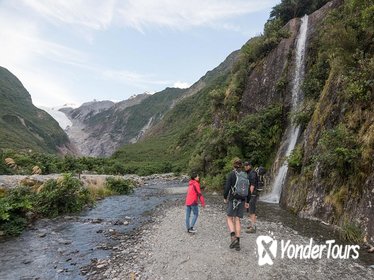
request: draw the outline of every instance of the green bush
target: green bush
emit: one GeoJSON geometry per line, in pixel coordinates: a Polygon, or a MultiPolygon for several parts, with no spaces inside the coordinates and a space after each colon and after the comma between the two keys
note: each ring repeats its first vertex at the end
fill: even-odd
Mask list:
{"type": "Polygon", "coordinates": [[[364,58],[362,53],[356,53],[357,60],[356,68],[350,70],[343,78],[345,86],[344,92],[349,102],[360,103],[365,105],[369,104],[374,101],[374,90],[373,92],[374,84],[374,79],[373,75],[374,71],[374,58],[364,58]]]}
{"type": "Polygon", "coordinates": [[[93,203],[89,192],[86,188],[84,188],[81,182],[70,174],[64,174],[62,177],[56,180],[48,180],[41,189],[37,197],[36,204],[36,211],[43,216],[50,217],[55,217],[62,214],[69,213],[73,213],[82,210],[85,205],[93,203]]]}
{"type": "Polygon", "coordinates": [[[222,174],[218,174],[220,175],[212,176],[208,176],[204,179],[205,185],[209,191],[217,191],[222,192],[223,190],[224,185],[225,181],[225,176],[222,174]]]}
{"type": "Polygon", "coordinates": [[[290,168],[299,173],[301,172],[303,156],[303,151],[301,146],[297,146],[291,153],[288,157],[287,159],[288,165],[290,168]]]}
{"type": "Polygon", "coordinates": [[[20,234],[27,224],[28,221],[26,217],[26,213],[33,210],[33,205],[35,194],[34,195],[29,187],[20,186],[14,189],[8,190],[3,197],[0,197],[0,230],[5,232],[6,235],[16,235],[20,234]]]}
{"type": "Polygon", "coordinates": [[[300,126],[302,130],[305,129],[311,119],[315,109],[315,101],[311,100],[309,101],[304,101],[304,103],[301,109],[291,114],[291,121],[294,125],[299,126],[300,126]]]}
{"type": "Polygon", "coordinates": [[[302,90],[307,100],[314,100],[318,99],[322,91],[329,74],[330,68],[328,57],[326,50],[324,50],[314,56],[310,56],[310,60],[309,62],[311,65],[310,70],[306,73],[305,78],[302,84],[302,90]]]}
{"type": "Polygon", "coordinates": [[[347,129],[341,124],[334,129],[332,129],[324,132],[318,143],[318,153],[315,158],[322,164],[325,171],[329,173],[333,171],[337,172],[341,177],[346,178],[350,175],[357,172],[359,160],[361,152],[358,144],[353,134],[347,129]]]}
{"type": "Polygon", "coordinates": [[[300,17],[306,14],[310,14],[321,7],[329,1],[327,0],[311,0],[307,1],[303,0],[282,0],[280,4],[278,4],[272,8],[270,15],[271,19],[280,19],[283,24],[287,23],[291,19],[296,17],[300,17]]]}
{"type": "Polygon", "coordinates": [[[135,183],[131,180],[127,180],[122,178],[116,177],[107,177],[106,180],[106,187],[112,191],[117,194],[124,195],[130,194],[132,192],[135,185],[135,183]]]}

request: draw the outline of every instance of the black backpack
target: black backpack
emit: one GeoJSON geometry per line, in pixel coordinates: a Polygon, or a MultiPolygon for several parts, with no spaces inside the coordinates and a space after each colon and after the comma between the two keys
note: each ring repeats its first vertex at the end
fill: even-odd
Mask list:
{"type": "Polygon", "coordinates": [[[244,200],[248,196],[249,190],[249,181],[246,173],[242,171],[238,172],[235,170],[234,170],[236,177],[236,182],[234,186],[231,190],[234,198],[244,200]]]}
{"type": "Polygon", "coordinates": [[[257,191],[261,192],[263,189],[265,185],[265,180],[264,176],[266,173],[266,169],[262,166],[255,168],[256,174],[257,172],[258,182],[257,191]]]}

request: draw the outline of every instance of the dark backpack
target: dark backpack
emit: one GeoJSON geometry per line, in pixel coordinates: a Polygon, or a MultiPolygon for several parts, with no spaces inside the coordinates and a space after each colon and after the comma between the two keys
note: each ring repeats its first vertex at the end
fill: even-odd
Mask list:
{"type": "Polygon", "coordinates": [[[255,170],[257,174],[258,180],[257,192],[258,190],[260,193],[263,189],[265,185],[265,180],[264,176],[266,173],[266,169],[263,167],[261,166],[255,169],[255,170]]]}
{"type": "Polygon", "coordinates": [[[248,196],[249,190],[249,181],[246,173],[242,171],[239,172],[235,171],[234,171],[236,175],[236,182],[233,188],[232,189],[233,198],[238,199],[244,200],[248,196]]]}

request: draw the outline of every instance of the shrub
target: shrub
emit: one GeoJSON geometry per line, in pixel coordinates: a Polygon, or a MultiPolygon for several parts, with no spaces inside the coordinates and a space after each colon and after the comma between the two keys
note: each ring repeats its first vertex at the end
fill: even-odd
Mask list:
{"type": "Polygon", "coordinates": [[[20,234],[27,224],[26,212],[33,210],[34,195],[29,187],[22,186],[10,190],[6,192],[5,196],[0,197],[0,230],[5,232],[6,235],[16,235],[20,234]]]}
{"type": "Polygon", "coordinates": [[[204,179],[205,185],[209,191],[222,191],[224,186],[225,178],[223,174],[218,174],[220,175],[213,176],[209,176],[204,179]]]}
{"type": "Polygon", "coordinates": [[[315,109],[315,101],[311,100],[307,101],[304,101],[302,108],[297,111],[293,112],[291,115],[291,121],[294,125],[299,126],[300,126],[302,130],[305,129],[311,119],[315,109]]]}
{"type": "Polygon", "coordinates": [[[81,182],[70,174],[64,174],[62,177],[56,180],[49,180],[45,182],[38,195],[36,204],[36,208],[37,212],[43,216],[50,217],[55,217],[62,214],[69,213],[73,213],[82,210],[85,205],[93,203],[89,192],[86,188],[84,188],[81,182]]]}
{"type": "Polygon", "coordinates": [[[343,80],[345,84],[344,92],[349,102],[352,102],[364,104],[370,104],[374,99],[373,87],[374,87],[373,73],[374,69],[374,58],[370,58],[364,59],[362,53],[356,53],[356,57],[358,58],[356,68],[351,69],[347,75],[343,76],[343,80]]]}
{"type": "MultiPolygon", "coordinates": [[[[309,71],[306,73],[305,78],[302,84],[302,90],[306,99],[318,99],[322,91],[329,74],[330,68],[328,57],[326,52],[322,52],[317,55],[316,61],[311,61],[312,65],[309,71]]],[[[309,58],[313,60],[313,56],[309,58]]]]}
{"type": "Polygon", "coordinates": [[[124,194],[126,195],[131,193],[132,192],[135,185],[135,183],[131,180],[127,180],[122,178],[114,177],[107,177],[106,182],[106,184],[107,188],[117,194],[124,194]]]}
{"type": "Polygon", "coordinates": [[[345,128],[345,126],[341,124],[334,129],[329,130],[323,133],[321,138],[318,143],[318,153],[315,158],[323,165],[326,172],[336,171],[340,176],[345,178],[352,174],[355,174],[357,170],[359,162],[360,150],[359,146],[353,134],[345,128]]]}
{"type": "Polygon", "coordinates": [[[287,159],[288,165],[290,168],[299,173],[301,172],[303,156],[303,152],[301,146],[297,146],[291,153],[288,157],[287,159]]]}

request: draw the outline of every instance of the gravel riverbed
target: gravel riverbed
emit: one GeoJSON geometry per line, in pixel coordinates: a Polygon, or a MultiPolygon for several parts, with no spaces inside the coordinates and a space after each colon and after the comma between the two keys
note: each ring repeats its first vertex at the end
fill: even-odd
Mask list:
{"type": "MultiPolygon", "coordinates": [[[[205,209],[200,208],[200,214],[197,225],[198,232],[194,234],[187,234],[184,224],[185,210],[182,201],[166,206],[164,204],[162,211],[156,211],[152,222],[145,225],[128,235],[117,237],[121,240],[114,249],[110,259],[94,261],[88,266],[83,271],[88,279],[111,279],[115,280],[124,279],[374,279],[374,270],[358,260],[347,259],[339,260],[328,258],[324,255],[321,259],[281,259],[279,251],[273,265],[258,266],[258,260],[256,238],[261,235],[268,235],[277,240],[290,240],[294,244],[309,244],[310,238],[303,235],[279,221],[259,217],[257,233],[253,234],[242,233],[241,242],[241,251],[229,250],[229,235],[225,220],[225,205],[218,203],[208,204],[205,209]]],[[[324,244],[321,239],[315,244],[324,244]]]]}

